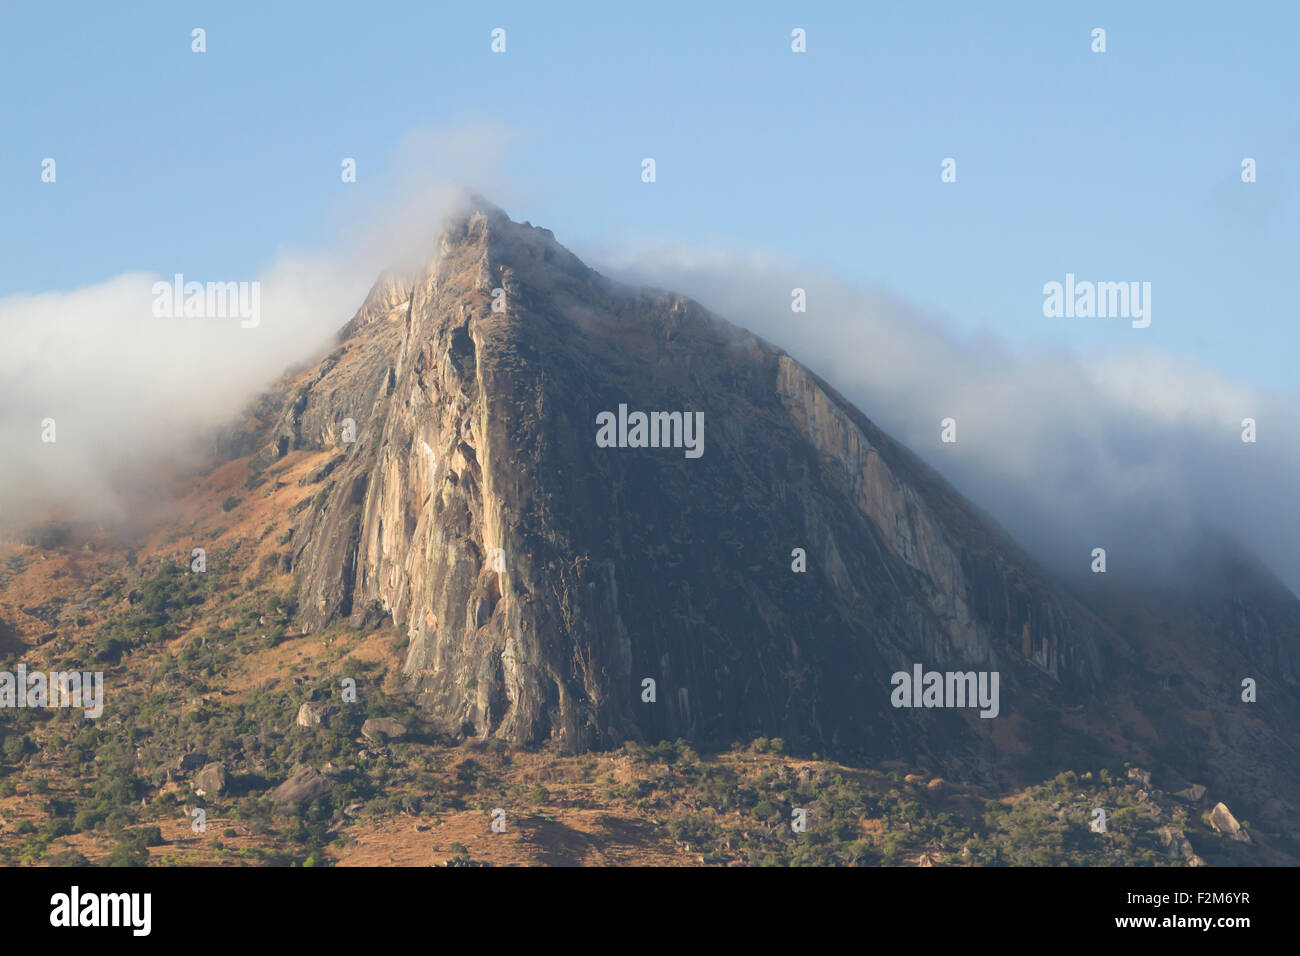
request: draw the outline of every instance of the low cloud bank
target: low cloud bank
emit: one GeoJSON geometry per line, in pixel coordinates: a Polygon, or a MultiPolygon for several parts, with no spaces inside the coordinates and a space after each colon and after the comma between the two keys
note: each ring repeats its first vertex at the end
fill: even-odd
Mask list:
{"type": "Polygon", "coordinates": [[[287,368],[326,351],[335,332],[351,318],[380,272],[392,265],[411,265],[431,255],[439,225],[465,198],[459,181],[487,191],[498,187],[498,163],[515,134],[496,124],[471,124],[450,129],[416,131],[399,144],[384,188],[350,211],[347,226],[330,248],[308,252],[281,250],[258,276],[208,275],[200,265],[182,272],[181,296],[169,293],[177,278],[134,272],[72,291],[11,295],[0,301],[0,436],[5,452],[0,472],[0,531],[11,532],[48,518],[116,523],[126,520],[163,476],[199,460],[214,429],[233,420],[256,394],[270,386],[287,368]],[[221,308],[227,282],[237,285],[237,307],[221,308]]]}
{"type": "MultiPolygon", "coordinates": [[[[993,335],[961,338],[941,320],[877,288],[864,288],[783,255],[728,246],[668,243],[574,250],[611,277],[680,291],[785,349],[833,384],[871,418],[926,459],[1037,556],[1065,571],[1086,571],[1093,547],[1107,548],[1108,573],[1173,575],[1197,557],[1206,531],[1222,531],[1254,552],[1295,592],[1300,592],[1300,493],[1300,408],[1294,396],[1259,389],[1192,362],[1143,349],[1140,331],[1116,324],[1117,348],[1101,359],[1048,350],[1018,355],[993,335]],[[957,442],[940,442],[941,421],[955,418],[957,442]],[[1257,422],[1258,442],[1242,443],[1242,419],[1257,422]],[[807,312],[791,311],[793,288],[806,291],[807,312]]],[[[496,170],[515,133],[491,124],[413,134],[399,149],[386,196],[375,196],[346,239],[324,253],[281,252],[259,277],[186,275],[186,279],[260,282],[260,315],[254,328],[237,317],[156,316],[154,284],[174,277],[133,273],[70,292],[0,298],[0,436],[6,454],[0,473],[0,529],[49,517],[118,521],[157,476],[203,449],[203,440],[290,366],[323,351],[385,267],[409,267],[430,255],[440,221],[463,201],[462,182],[507,205],[518,197],[496,170]]]]}
{"type": "Polygon", "coordinates": [[[877,288],[860,287],[781,254],[717,245],[707,247],[668,243],[584,250],[606,272],[621,280],[664,287],[690,295],[713,311],[778,345],[826,379],[889,433],[910,447],[1001,523],[1028,550],[1063,572],[1087,572],[1093,547],[1106,548],[1108,573],[1178,582],[1190,566],[1221,559],[1224,533],[1258,556],[1294,593],[1300,593],[1300,493],[1300,410],[1295,397],[1252,387],[1197,363],[1145,349],[1127,321],[1115,324],[1117,347],[1104,357],[1086,358],[1064,351],[1014,352],[993,335],[962,338],[937,318],[877,288]],[[941,420],[955,419],[957,442],[941,443],[941,420]],[[793,288],[806,290],[807,312],[791,309],[793,288]],[[1242,421],[1256,422],[1257,442],[1242,442],[1242,421]]]}

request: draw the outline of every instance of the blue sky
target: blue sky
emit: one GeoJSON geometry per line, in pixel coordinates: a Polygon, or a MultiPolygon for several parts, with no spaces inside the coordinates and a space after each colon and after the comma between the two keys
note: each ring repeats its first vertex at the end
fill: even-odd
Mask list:
{"type": "MultiPolygon", "coordinates": [[[[258,275],[283,247],[307,249],[332,242],[397,182],[400,142],[414,130],[491,120],[519,133],[503,170],[518,186],[508,212],[546,227],[575,249],[629,239],[735,243],[771,249],[832,269],[852,282],[884,286],[969,335],[987,329],[1018,349],[1054,343],[1089,352],[1147,346],[1198,360],[1258,387],[1295,389],[1300,70],[1294,64],[1300,5],[1040,3],[955,4],[681,4],[441,4],[427,3],[161,3],[8,5],[0,25],[1,294],[77,289],[134,270],[226,280],[258,275]],[[1140,332],[1122,321],[1043,318],[1041,287],[1069,272],[1085,279],[1151,281],[1153,322],[1140,332]],[[342,184],[338,165],[344,156],[358,160],[358,183],[342,184]],[[1258,183],[1240,182],[1240,162],[1249,155],[1258,162],[1258,183]],[[488,50],[493,27],[507,29],[507,53],[488,50]],[[793,27],[807,30],[808,53],[789,51],[793,27]],[[957,159],[958,182],[939,182],[944,157],[957,159]],[[1107,53],[1090,52],[1092,28],[1107,29],[1107,53]],[[207,53],[190,52],[190,30],[207,30],[207,53]],[[640,161],[656,158],[658,182],[641,183],[640,161]],[[39,179],[45,156],[58,161],[56,184],[39,179]]],[[[340,325],[357,303],[339,303],[340,325]]]]}

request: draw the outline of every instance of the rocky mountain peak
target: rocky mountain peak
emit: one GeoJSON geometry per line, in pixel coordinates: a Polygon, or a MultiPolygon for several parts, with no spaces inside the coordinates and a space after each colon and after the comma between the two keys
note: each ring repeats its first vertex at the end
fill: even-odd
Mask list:
{"type": "Polygon", "coordinates": [[[551,235],[479,200],[446,223],[433,259],[411,276],[383,275],[343,333],[341,346],[288,393],[253,462],[255,468],[299,448],[329,455],[313,475],[320,489],[296,515],[291,544],[300,623],[308,629],[388,615],[410,638],[403,671],[436,722],[450,733],[558,744],[574,752],[634,740],[781,737],[797,748],[849,755],[905,755],[969,777],[1007,772],[1073,740],[1093,749],[1135,746],[1109,716],[1116,708],[1178,692],[1172,683],[1152,691],[1138,636],[1092,613],[931,469],[792,357],[680,295],[617,285],[587,267],[551,235]],[[997,719],[972,707],[903,709],[891,697],[892,678],[922,672],[998,675],[997,719]]]}
{"type": "MultiPolygon", "coordinates": [[[[414,276],[383,275],[343,334],[344,344],[294,393],[263,456],[303,447],[335,450],[314,507],[302,513],[293,535],[300,615],[308,627],[382,611],[411,635],[405,670],[449,728],[531,741],[554,738],[573,750],[621,740],[765,731],[827,748],[880,749],[901,728],[887,701],[890,674],[917,661],[1006,668],[1005,686],[1024,686],[1026,703],[1051,688],[1079,694],[1098,680],[1105,629],[1049,584],[1027,559],[928,469],[789,356],[676,294],[617,286],[588,268],[552,236],[479,199],[445,224],[436,257],[414,276]],[[597,422],[655,413],[665,441],[598,441],[597,422]]],[[[918,717],[940,735],[963,737],[964,715],[918,717]]]]}

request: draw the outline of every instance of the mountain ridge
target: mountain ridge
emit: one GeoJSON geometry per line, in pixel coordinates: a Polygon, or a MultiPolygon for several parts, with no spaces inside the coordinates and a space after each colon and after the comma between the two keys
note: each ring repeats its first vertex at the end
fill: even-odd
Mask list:
{"type": "MultiPolygon", "coordinates": [[[[780,735],[798,748],[857,759],[924,755],[943,771],[981,779],[1017,774],[1068,745],[1148,759],[1163,740],[1140,743],[1110,715],[1147,696],[1144,643],[1108,605],[1125,602],[1064,585],[937,472],[785,351],[670,290],[622,285],[591,270],[544,229],[513,221],[496,205],[475,198],[445,225],[432,260],[412,274],[381,274],[330,355],[285,403],[252,459],[257,469],[297,446],[336,451],[314,505],[299,514],[292,541],[300,620],[307,629],[387,615],[411,636],[404,672],[446,731],[533,744],[552,739],[574,753],[634,741],[780,735]],[[900,710],[888,705],[890,675],[918,663],[940,672],[1000,671],[1003,713],[995,730],[969,712],[900,710]],[[698,463],[646,449],[597,449],[596,414],[627,407],[705,411],[707,451],[698,463]],[[791,571],[795,548],[804,549],[807,573],[791,571]],[[356,442],[339,440],[344,419],[355,422],[356,442]],[[659,695],[652,704],[640,700],[647,677],[659,695]]],[[[1294,644],[1273,636],[1273,658],[1294,661],[1294,644]]]]}
{"type": "Polygon", "coordinates": [[[451,221],[425,268],[381,275],[326,355],[296,367],[248,408],[244,423],[222,436],[212,467],[180,482],[182,497],[136,551],[54,530],[5,558],[15,576],[0,595],[0,639],[47,660],[98,661],[116,694],[98,739],[147,726],[151,739],[135,752],[160,797],[171,791],[179,741],[218,753],[250,781],[286,781],[306,764],[329,781],[368,778],[379,753],[320,665],[360,679],[366,714],[422,729],[400,752],[417,767],[429,748],[520,747],[519,754],[692,754],[741,745],[706,773],[745,763],[744,742],[778,741],[803,776],[822,754],[844,766],[908,768],[940,780],[964,818],[974,793],[1005,793],[1058,776],[1033,802],[1075,845],[1088,800],[1119,800],[1146,821],[1129,850],[1163,855],[1161,827],[1186,828],[1212,861],[1300,857],[1293,820],[1300,793],[1294,639],[1300,613],[1259,567],[1221,542],[1191,597],[1106,574],[1063,583],[925,462],[788,353],[677,293],[614,283],[585,266],[546,231],[474,207],[451,221]],[[620,406],[705,414],[705,454],[696,460],[673,448],[599,447],[597,416],[620,406]],[[991,720],[974,707],[894,707],[892,674],[997,672],[1001,699],[991,720]],[[1196,828],[1197,783],[1249,821],[1252,841],[1216,836],[1207,811],[1196,828]],[[193,544],[207,549],[207,573],[183,574],[193,544]],[[157,723],[173,683],[183,718],[157,723]],[[1258,703],[1240,700],[1242,676],[1258,680],[1258,703]],[[1122,788],[1083,772],[1100,766],[1126,779],[1122,788]],[[329,711],[331,728],[311,727],[311,714],[329,711]],[[1234,845],[1221,857],[1205,837],[1234,845]]]}

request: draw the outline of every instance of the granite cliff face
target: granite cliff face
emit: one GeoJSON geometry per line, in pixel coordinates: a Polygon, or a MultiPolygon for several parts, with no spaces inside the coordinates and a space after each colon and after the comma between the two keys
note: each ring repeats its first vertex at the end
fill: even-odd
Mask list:
{"type": "Polygon", "coordinates": [[[331,449],[318,495],[296,515],[292,541],[301,622],[308,628],[385,612],[410,635],[405,671],[447,731],[536,743],[550,739],[574,751],[636,739],[783,736],[794,746],[847,755],[907,755],[973,775],[1023,759],[1041,745],[1043,723],[1095,750],[1121,746],[1125,733],[1113,720],[1115,693],[1129,693],[1142,659],[1139,637],[1093,614],[930,469],[790,356],[679,295],[616,285],[587,268],[552,236],[481,202],[446,226],[434,259],[413,276],[382,276],[330,355],[297,390],[263,399],[270,427],[252,438],[254,468],[299,447],[331,449]],[[982,720],[975,709],[896,709],[890,705],[891,674],[919,663],[927,670],[1000,672],[1000,719],[982,720]],[[703,413],[703,455],[690,458],[681,447],[599,447],[597,416],[627,410],[703,413]]]}

